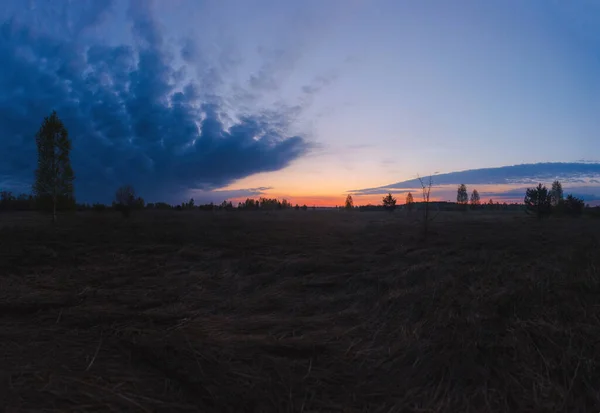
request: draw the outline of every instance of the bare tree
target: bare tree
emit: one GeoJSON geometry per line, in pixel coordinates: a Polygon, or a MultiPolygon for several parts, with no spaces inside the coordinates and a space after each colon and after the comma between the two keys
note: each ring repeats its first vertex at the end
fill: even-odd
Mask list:
{"type": "Polygon", "coordinates": [[[407,210],[410,211],[413,209],[414,205],[414,199],[412,193],[409,192],[406,197],[406,201],[405,202],[407,210]]]}
{"type": "Polygon", "coordinates": [[[123,185],[116,190],[115,197],[115,208],[121,212],[124,217],[128,217],[132,208],[133,208],[136,201],[135,191],[131,185],[123,185]]]}
{"type": "Polygon", "coordinates": [[[435,219],[437,215],[432,217],[430,213],[430,199],[431,189],[433,185],[433,179],[431,175],[425,180],[419,176],[417,176],[421,186],[422,190],[422,202],[424,206],[423,227],[423,233],[425,240],[428,234],[429,228],[429,223],[435,219]]]}

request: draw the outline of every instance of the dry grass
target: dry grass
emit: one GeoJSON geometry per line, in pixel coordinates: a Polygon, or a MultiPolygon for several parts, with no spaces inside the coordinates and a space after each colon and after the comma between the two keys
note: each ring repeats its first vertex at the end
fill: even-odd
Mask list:
{"type": "Polygon", "coordinates": [[[126,221],[115,215],[89,213],[62,219],[55,233],[47,220],[34,215],[0,215],[0,404],[8,412],[93,412],[110,411],[171,412],[548,412],[596,412],[600,410],[600,221],[589,219],[551,219],[541,223],[529,217],[486,213],[440,215],[426,244],[420,240],[418,223],[403,214],[291,211],[279,213],[141,213],[126,221]]]}

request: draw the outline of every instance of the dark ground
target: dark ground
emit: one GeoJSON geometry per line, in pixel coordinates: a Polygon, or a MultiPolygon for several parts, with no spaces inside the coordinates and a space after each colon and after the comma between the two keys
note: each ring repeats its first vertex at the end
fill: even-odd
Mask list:
{"type": "Polygon", "coordinates": [[[126,220],[110,212],[61,217],[55,233],[47,218],[32,214],[0,213],[0,412],[98,412],[103,411],[180,412],[600,412],[600,219],[551,218],[541,222],[525,215],[482,213],[448,213],[437,218],[427,243],[422,242],[414,217],[405,214],[285,211],[277,213],[142,212],[126,220]]]}

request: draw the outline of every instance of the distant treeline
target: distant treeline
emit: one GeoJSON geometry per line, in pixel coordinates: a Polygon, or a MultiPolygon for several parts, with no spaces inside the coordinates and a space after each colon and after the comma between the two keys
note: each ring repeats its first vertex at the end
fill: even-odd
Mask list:
{"type": "MultiPolygon", "coordinates": [[[[0,191],[0,210],[28,211],[37,210],[47,210],[52,203],[52,199],[47,196],[35,196],[31,194],[23,194],[15,195],[11,192],[7,191],[0,191]]],[[[72,210],[76,208],[75,200],[67,196],[57,196],[57,206],[59,210],[72,210]]]]}
{"type": "MultiPolygon", "coordinates": [[[[131,211],[148,210],[171,210],[182,211],[186,210],[211,211],[225,211],[236,210],[245,211],[300,210],[316,209],[312,206],[293,204],[285,199],[267,198],[263,197],[256,199],[249,198],[235,205],[230,201],[224,201],[219,204],[212,203],[202,204],[196,204],[193,198],[180,204],[170,204],[165,202],[147,203],[140,197],[135,197],[130,204],[131,211]]],[[[47,210],[48,200],[41,199],[29,194],[23,194],[15,195],[8,191],[0,191],[0,211],[24,211],[47,210]]],[[[120,211],[120,204],[114,200],[111,204],[93,203],[77,203],[71,199],[65,197],[58,200],[58,210],[67,211],[96,211],[100,212],[110,210],[120,211]]],[[[489,211],[526,211],[528,206],[523,203],[502,203],[490,201],[488,202],[470,206],[470,209],[489,211]]],[[[429,201],[429,208],[438,211],[464,211],[464,205],[458,202],[438,201],[429,201]]],[[[377,211],[390,211],[389,206],[368,204],[359,206],[355,206],[351,208],[362,212],[377,211]]],[[[425,203],[417,201],[393,207],[398,210],[420,210],[425,207],[425,203]]],[[[587,207],[590,211],[600,213],[600,207],[587,207]]],[[[338,206],[331,208],[338,210],[347,210],[349,207],[338,206]]]]}
{"type": "MultiPolygon", "coordinates": [[[[27,211],[36,210],[51,211],[55,223],[57,211],[82,211],[91,210],[100,212],[109,209],[121,212],[125,218],[134,210],[198,210],[202,211],[231,210],[249,211],[258,210],[308,210],[307,205],[293,205],[285,199],[265,198],[253,199],[249,198],[235,206],[229,201],[224,201],[220,204],[211,204],[196,205],[194,199],[174,206],[164,202],[146,203],[144,199],[136,195],[135,190],[132,185],[123,185],[116,190],[114,200],[111,205],[101,204],[76,203],[74,185],[75,175],[70,163],[71,142],[67,129],[54,110],[43,122],[35,136],[38,156],[32,193],[15,195],[8,191],[0,191],[0,211],[27,211]]],[[[416,193],[421,194],[422,202],[416,202],[412,193],[407,193],[404,205],[397,205],[397,199],[390,193],[383,197],[381,205],[355,206],[351,194],[347,195],[343,206],[334,208],[348,211],[357,210],[361,211],[384,210],[391,212],[398,208],[409,211],[416,210],[424,211],[425,233],[429,222],[433,219],[429,213],[430,210],[446,211],[489,210],[522,210],[536,215],[540,218],[553,214],[580,215],[586,209],[595,214],[600,211],[600,207],[592,208],[583,204],[584,200],[571,194],[564,196],[562,185],[557,179],[549,189],[540,183],[537,187],[527,189],[522,204],[495,203],[490,199],[488,203],[482,202],[479,192],[474,188],[469,198],[466,184],[458,185],[456,202],[433,202],[430,197],[433,181],[433,175],[426,179],[418,178],[421,188],[416,193]]]]}
{"type": "MultiPolygon", "coordinates": [[[[228,210],[281,210],[285,209],[306,210],[310,208],[306,205],[293,205],[285,199],[279,200],[275,198],[268,198],[262,197],[258,199],[253,199],[249,198],[241,202],[234,206],[232,202],[226,200],[219,204],[210,203],[206,204],[196,204],[193,198],[186,202],[174,205],[165,202],[147,203],[140,197],[135,197],[130,204],[131,210],[198,210],[205,211],[228,210]]],[[[28,194],[22,194],[16,195],[8,191],[0,191],[0,210],[25,211],[41,210],[46,208],[45,202],[38,197],[28,194]]],[[[77,203],[69,199],[63,199],[58,202],[58,210],[74,210],[81,211],[90,210],[101,211],[113,209],[118,210],[120,207],[119,202],[114,201],[110,204],[94,203],[77,203]]]]}
{"type": "MultiPolygon", "coordinates": [[[[484,210],[491,211],[489,210],[506,211],[521,211],[525,210],[525,205],[517,203],[508,203],[490,202],[471,207],[471,209],[484,210]]],[[[430,201],[429,206],[432,210],[443,211],[461,211],[465,208],[460,204],[454,202],[442,201],[430,201]]],[[[370,204],[356,207],[361,211],[380,211],[389,210],[389,207],[384,205],[373,205],[370,204]]],[[[411,204],[405,204],[396,206],[396,209],[402,210],[409,209],[419,210],[424,208],[424,203],[417,201],[411,204]]]]}

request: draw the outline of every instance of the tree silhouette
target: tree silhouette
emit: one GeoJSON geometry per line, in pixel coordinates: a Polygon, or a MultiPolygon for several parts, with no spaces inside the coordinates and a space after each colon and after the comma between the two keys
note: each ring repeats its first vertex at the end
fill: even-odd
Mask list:
{"type": "Polygon", "coordinates": [[[457,191],[457,203],[460,205],[466,206],[468,202],[468,195],[467,188],[465,184],[460,184],[457,191]]]}
{"type": "Polygon", "coordinates": [[[13,195],[10,191],[1,191],[0,194],[0,209],[5,210],[13,209],[11,207],[14,199],[15,199],[13,195]]]}
{"type": "Polygon", "coordinates": [[[430,221],[436,218],[430,216],[430,195],[433,184],[433,180],[432,176],[429,176],[428,180],[424,181],[419,175],[418,177],[422,190],[422,196],[424,208],[423,211],[424,216],[423,223],[423,235],[425,239],[427,239],[430,221]]]}
{"type": "Polygon", "coordinates": [[[231,201],[224,200],[221,204],[220,203],[219,209],[226,210],[228,211],[233,209],[233,205],[231,201]]]}
{"type": "Polygon", "coordinates": [[[570,194],[569,194],[564,201],[564,208],[566,213],[572,215],[579,215],[583,212],[584,206],[585,208],[584,200],[576,197],[570,194]]]}
{"type": "Polygon", "coordinates": [[[470,202],[472,207],[476,207],[480,205],[480,196],[477,190],[475,189],[474,189],[471,195],[470,202]]]}
{"type": "Polygon", "coordinates": [[[414,206],[414,202],[413,195],[409,192],[406,197],[405,204],[406,204],[406,208],[410,211],[412,210],[414,206]]]}
{"type": "Polygon", "coordinates": [[[128,217],[132,208],[133,208],[136,203],[136,199],[135,192],[134,188],[130,185],[123,185],[116,190],[115,197],[115,209],[121,212],[124,217],[128,217]]]}
{"type": "Polygon", "coordinates": [[[0,210],[12,210],[23,211],[34,210],[36,206],[35,198],[30,194],[20,194],[16,196],[10,191],[0,191],[0,210]]]}
{"type": "Polygon", "coordinates": [[[563,191],[562,184],[557,180],[556,179],[553,183],[550,191],[551,203],[552,206],[558,206],[563,200],[563,191]]]}
{"type": "Polygon", "coordinates": [[[38,154],[37,168],[35,172],[35,181],[33,187],[33,193],[40,201],[51,200],[53,221],[56,222],[57,203],[62,199],[74,204],[74,191],[73,182],[75,178],[70,162],[71,142],[66,128],[54,110],[51,115],[45,118],[39,130],[35,135],[38,154]]]}
{"type": "Polygon", "coordinates": [[[354,206],[353,204],[353,200],[351,195],[347,195],[345,202],[345,209],[348,210],[352,210],[354,206]]]}
{"type": "Polygon", "coordinates": [[[388,195],[384,197],[382,201],[383,203],[383,207],[387,210],[391,212],[396,208],[396,200],[392,195],[391,193],[388,193],[388,195]]]}
{"type": "Polygon", "coordinates": [[[530,188],[526,190],[526,194],[524,199],[524,203],[526,206],[526,211],[533,211],[539,219],[550,213],[551,209],[551,197],[546,187],[540,183],[536,188],[530,188]]]}
{"type": "Polygon", "coordinates": [[[247,210],[254,210],[259,208],[259,201],[249,198],[248,198],[242,203],[241,204],[241,208],[247,210]]]}
{"type": "Polygon", "coordinates": [[[259,200],[260,208],[265,210],[269,210],[276,209],[280,208],[281,203],[275,198],[271,199],[262,197],[259,200]]]}
{"type": "Polygon", "coordinates": [[[144,209],[146,204],[144,199],[141,197],[137,197],[134,202],[133,205],[133,209],[140,210],[144,209]]]}

